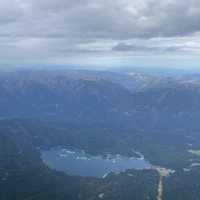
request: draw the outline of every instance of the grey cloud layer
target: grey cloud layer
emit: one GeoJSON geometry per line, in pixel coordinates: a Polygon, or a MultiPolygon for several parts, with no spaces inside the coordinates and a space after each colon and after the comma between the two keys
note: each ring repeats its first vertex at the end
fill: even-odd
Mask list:
{"type": "Polygon", "coordinates": [[[15,58],[19,53],[22,57],[27,52],[32,53],[36,58],[38,54],[44,54],[44,58],[51,56],[65,55],[65,53],[107,51],[117,52],[120,51],[142,51],[146,52],[163,51],[183,51],[198,52],[199,48],[194,42],[199,38],[198,34],[194,34],[200,32],[200,0],[112,0],[1,0],[0,5],[0,47],[3,47],[5,51],[3,52],[5,59],[7,54],[13,54],[18,49],[19,51],[15,53],[15,58]],[[159,42],[161,46],[148,42],[153,38],[160,38],[159,42]],[[182,44],[176,43],[180,37],[187,37],[182,44]],[[166,45],[166,39],[172,37],[173,42],[166,45]],[[193,43],[187,44],[191,39],[193,43]]]}
{"type": "Polygon", "coordinates": [[[7,23],[14,22],[17,24],[10,27],[10,32],[14,34],[25,35],[46,36],[81,37],[119,39],[125,39],[139,37],[157,37],[180,36],[200,31],[200,25],[199,21],[200,17],[200,0],[160,0],[162,1],[154,0],[100,0],[56,0],[2,0],[0,4],[0,22],[7,23]]]}

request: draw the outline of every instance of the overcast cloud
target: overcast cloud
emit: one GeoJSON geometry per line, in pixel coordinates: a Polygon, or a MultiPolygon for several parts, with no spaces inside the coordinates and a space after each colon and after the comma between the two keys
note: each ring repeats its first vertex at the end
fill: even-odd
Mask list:
{"type": "Polygon", "coordinates": [[[82,57],[95,58],[93,57],[106,56],[136,56],[140,55],[145,56],[165,55],[178,56],[199,56],[200,50],[200,0],[98,0],[0,0],[0,62],[18,64],[37,62],[38,63],[59,63],[69,60],[73,61],[73,58],[81,60],[82,57]]]}

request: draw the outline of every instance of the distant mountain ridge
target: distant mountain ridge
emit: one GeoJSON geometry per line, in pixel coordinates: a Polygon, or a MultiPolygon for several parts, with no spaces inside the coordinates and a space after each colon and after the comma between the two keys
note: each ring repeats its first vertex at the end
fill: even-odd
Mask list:
{"type": "Polygon", "coordinates": [[[136,74],[128,76],[108,72],[78,71],[33,71],[2,74],[0,76],[0,118],[32,118],[54,120],[60,120],[90,124],[107,124],[119,126],[126,126],[136,128],[142,128],[146,129],[151,128],[200,128],[198,121],[200,117],[200,82],[198,79],[186,78],[162,78],[136,74]]]}

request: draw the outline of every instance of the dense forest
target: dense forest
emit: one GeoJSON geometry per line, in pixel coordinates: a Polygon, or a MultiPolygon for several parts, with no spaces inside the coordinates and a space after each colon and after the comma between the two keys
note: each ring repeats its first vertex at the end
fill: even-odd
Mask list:
{"type": "MultiPolygon", "coordinates": [[[[105,199],[130,199],[134,198],[139,199],[144,199],[148,196],[149,199],[155,199],[158,179],[158,174],[154,171],[149,170],[139,171],[131,170],[118,175],[111,174],[104,179],[98,178],[86,178],[69,176],[63,173],[54,171],[49,169],[45,166],[40,158],[40,153],[35,147],[39,145],[33,140],[34,136],[33,133],[38,134],[38,127],[34,130],[29,127],[32,131],[31,132],[21,125],[18,120],[14,120],[8,121],[1,122],[0,129],[0,187],[0,198],[3,200],[34,199],[32,200],[45,199],[99,199],[98,194],[105,194],[105,199]]],[[[43,127],[42,133],[49,132],[51,129],[45,131],[43,127]]],[[[53,138],[47,136],[48,140],[54,141],[53,138]]]]}

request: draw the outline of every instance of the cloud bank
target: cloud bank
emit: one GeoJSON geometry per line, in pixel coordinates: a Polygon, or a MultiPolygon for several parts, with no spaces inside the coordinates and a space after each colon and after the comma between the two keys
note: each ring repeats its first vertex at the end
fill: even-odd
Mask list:
{"type": "Polygon", "coordinates": [[[155,55],[159,54],[186,55],[199,55],[200,51],[200,25],[199,21],[200,17],[200,0],[194,0],[114,0],[22,0],[1,0],[0,5],[0,63],[7,63],[11,62],[18,63],[25,61],[30,62],[58,62],[74,58],[78,59],[84,56],[92,57],[104,55],[108,56],[119,55],[155,55]]]}

